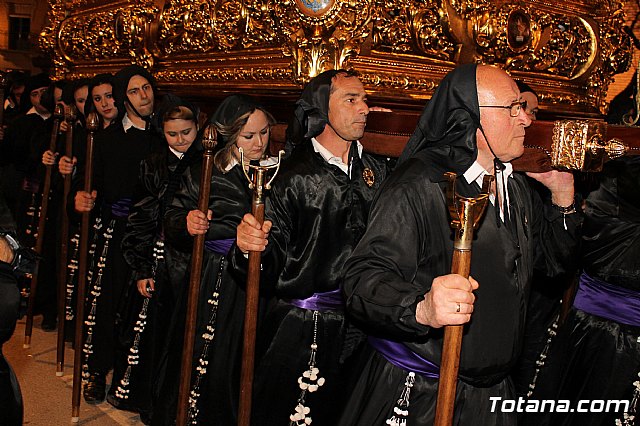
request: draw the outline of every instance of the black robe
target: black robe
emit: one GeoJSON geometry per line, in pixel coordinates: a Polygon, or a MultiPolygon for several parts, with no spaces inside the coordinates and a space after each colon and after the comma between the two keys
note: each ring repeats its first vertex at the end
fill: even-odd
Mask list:
{"type": "MultiPolygon", "coordinates": [[[[477,197],[481,188],[474,182],[470,184],[462,176],[478,158],[477,136],[481,124],[475,64],[466,64],[455,69],[444,78],[426,107],[399,160],[399,164],[379,192],[373,205],[367,231],[346,265],[344,288],[348,311],[354,319],[371,337],[391,341],[436,365],[440,364],[443,330],[426,327],[416,322],[416,308],[430,289],[434,278],[451,273],[453,238],[445,193],[445,171],[457,174],[457,193],[466,197],[477,197]]],[[[563,216],[549,205],[544,206],[523,177],[515,174],[508,181],[510,219],[503,223],[493,206],[489,205],[476,233],[471,262],[471,276],[479,282],[471,320],[464,328],[454,416],[454,424],[515,425],[515,414],[492,409],[491,397],[514,398],[513,385],[507,375],[515,363],[521,347],[528,292],[534,268],[540,268],[551,277],[571,266],[577,241],[576,230],[579,220],[578,214],[563,216]]],[[[412,384],[410,371],[392,364],[376,350],[365,365],[339,425],[373,425],[400,418],[408,425],[433,424],[439,380],[416,373],[412,384]]]]}
{"type": "MultiPolygon", "coordinates": [[[[544,366],[539,373],[538,383],[532,397],[538,399],[561,399],[571,401],[571,407],[576,408],[579,400],[588,400],[587,408],[592,401],[601,400],[605,402],[619,400],[631,402],[638,391],[636,384],[640,367],[640,327],[623,323],[586,312],[573,306],[559,330],[544,366]]],[[[606,164],[601,175],[599,187],[587,196],[581,252],[581,264],[584,272],[619,289],[636,293],[640,291],[640,156],[619,159],[606,164]]],[[[608,410],[585,413],[574,412],[546,414],[525,413],[524,425],[613,425],[617,419],[623,421],[622,407],[613,406],[608,410]]]]}
{"type": "MultiPolygon", "coordinates": [[[[276,298],[267,311],[258,340],[252,416],[255,425],[281,425],[287,423],[297,404],[301,391],[297,380],[308,367],[314,332],[314,311],[296,307],[288,302],[292,299],[306,299],[318,293],[340,290],[342,283],[343,266],[365,230],[370,204],[376,190],[386,175],[386,161],[364,153],[360,162],[355,157],[351,178],[336,166],[328,163],[314,149],[309,139],[297,146],[281,168],[266,204],[265,215],[273,224],[262,263],[261,291],[276,298]],[[369,187],[363,178],[364,167],[373,171],[374,181],[369,187]]],[[[334,425],[343,406],[351,364],[344,359],[351,348],[344,348],[348,325],[342,308],[319,312],[317,335],[317,367],[326,383],[315,392],[307,395],[305,405],[310,408],[314,424],[334,425]]],[[[243,257],[235,255],[235,260],[242,261],[243,257]]]]}
{"type": "MultiPolygon", "coordinates": [[[[2,353],[2,345],[12,337],[19,316],[20,296],[15,273],[10,264],[0,261],[0,424],[8,426],[19,426],[23,424],[23,404],[21,390],[16,375],[2,353]]],[[[3,197],[0,197],[0,230],[4,233],[10,233],[15,236],[15,224],[3,197]]]]}
{"type": "MultiPolygon", "coordinates": [[[[164,145],[151,130],[144,131],[133,127],[124,132],[121,120],[95,135],[94,156],[93,162],[94,186],[98,194],[94,214],[101,216],[103,228],[99,236],[95,257],[99,257],[102,253],[105,241],[104,234],[110,232],[109,245],[101,279],[101,290],[96,299],[96,316],[91,342],[94,351],[88,358],[88,372],[106,374],[114,365],[115,350],[126,352],[128,348],[118,346],[116,340],[116,323],[121,323],[119,314],[125,299],[131,272],[122,254],[121,243],[126,224],[126,211],[123,216],[115,216],[111,205],[129,199],[129,207],[138,181],[140,163],[153,152],[164,149],[164,145]]],[[[87,312],[89,314],[94,294],[89,286],[87,312]]],[[[83,173],[77,173],[76,179],[78,189],[84,180],[83,173]]],[[[93,287],[99,274],[97,266],[93,272],[93,287]]],[[[112,387],[109,392],[114,392],[116,387],[112,387]]]]}
{"type": "MultiPolygon", "coordinates": [[[[460,362],[456,415],[458,424],[512,424],[512,419],[491,416],[489,396],[513,397],[511,385],[505,378],[516,360],[520,350],[528,289],[534,267],[544,268],[550,276],[561,272],[575,245],[575,218],[567,217],[569,231],[565,231],[563,217],[549,206],[544,206],[522,176],[514,175],[509,184],[510,208],[513,231],[503,224],[497,229],[493,205],[489,207],[477,231],[473,247],[471,274],[479,283],[471,322],[465,326],[460,362]]],[[[368,230],[348,262],[344,289],[350,314],[369,334],[402,343],[415,353],[439,365],[442,347],[443,330],[430,328],[417,323],[415,317],[416,306],[429,290],[433,278],[450,273],[453,241],[443,182],[434,182],[424,170],[439,169],[425,158],[410,160],[387,181],[373,206],[368,230]]],[[[366,367],[340,424],[381,424],[393,415],[393,408],[403,389],[408,372],[391,364],[376,352],[366,367]]],[[[411,391],[408,425],[431,424],[434,416],[437,380],[416,375],[415,385],[411,391]]],[[[478,196],[479,187],[459,179],[457,189],[462,196],[478,196]]]]}
{"type": "MultiPolygon", "coordinates": [[[[237,414],[245,300],[244,283],[238,282],[227,272],[227,252],[213,251],[205,248],[199,294],[194,346],[193,351],[191,388],[199,379],[197,420],[200,425],[232,426],[237,424],[237,414]],[[197,368],[201,358],[207,362],[206,373],[199,376],[197,368]],[[206,332],[214,336],[208,345],[203,337],[206,332]]],[[[187,280],[174,289],[175,309],[166,333],[167,340],[156,379],[154,395],[153,425],[171,425],[175,422],[184,335],[187,299],[188,273],[187,280]]],[[[209,207],[214,214],[205,241],[235,240],[237,227],[243,215],[251,210],[251,193],[246,179],[240,167],[236,165],[224,174],[214,168],[211,184],[209,207]]],[[[193,241],[186,228],[186,217],[189,211],[197,209],[202,163],[194,163],[184,178],[172,202],[167,208],[164,224],[166,242],[191,253],[193,241]]]]}
{"type": "Polygon", "coordinates": [[[119,331],[120,346],[133,349],[140,321],[145,323],[144,330],[140,332],[135,351],[129,350],[116,360],[117,366],[114,370],[113,386],[122,388],[109,401],[119,408],[140,412],[143,417],[151,413],[152,397],[152,388],[160,354],[176,299],[176,288],[183,287],[190,254],[178,250],[163,242],[161,225],[166,206],[171,201],[182,175],[190,164],[199,157],[195,148],[180,159],[166,147],[166,149],[153,153],[141,163],[138,187],[135,192],[122,243],[122,253],[132,272],[126,303],[122,310],[122,326],[119,331]],[[146,303],[146,315],[142,321],[140,317],[145,299],[137,290],[137,280],[153,278],[155,282],[155,293],[146,303]],[[136,363],[132,364],[128,377],[124,377],[130,355],[137,355],[136,363]],[[159,258],[154,256],[154,250],[162,250],[159,258]],[[169,181],[177,183],[170,185],[169,181]]]}

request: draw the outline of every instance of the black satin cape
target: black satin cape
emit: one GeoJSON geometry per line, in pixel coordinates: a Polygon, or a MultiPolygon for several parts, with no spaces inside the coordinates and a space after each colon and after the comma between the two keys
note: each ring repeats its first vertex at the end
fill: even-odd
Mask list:
{"type": "MultiPolygon", "coordinates": [[[[290,299],[305,299],[316,293],[334,291],[341,287],[344,264],[365,230],[370,204],[376,190],[387,174],[385,160],[364,153],[361,158],[353,158],[359,165],[353,167],[351,178],[336,166],[328,164],[314,148],[308,139],[297,145],[281,167],[266,204],[265,217],[273,223],[269,236],[269,242],[262,261],[261,290],[265,296],[276,297],[267,312],[259,335],[252,415],[255,425],[275,425],[286,424],[296,405],[301,392],[296,379],[308,368],[310,348],[313,337],[313,311],[296,308],[286,301],[290,299]],[[366,167],[376,176],[371,188],[365,183],[362,173],[366,167]]],[[[352,365],[344,362],[343,355],[347,325],[343,311],[339,309],[320,313],[317,336],[318,340],[317,365],[326,381],[322,388],[306,397],[313,421],[319,424],[335,424],[345,399],[345,388],[352,365]]],[[[236,268],[241,268],[244,257],[236,255],[236,268]]]]}
{"type": "MultiPolygon", "coordinates": [[[[632,400],[640,367],[640,327],[622,324],[574,308],[569,313],[565,322],[559,329],[546,362],[540,373],[537,385],[532,398],[542,399],[555,398],[571,400],[574,408],[579,400],[632,400]]],[[[587,196],[581,252],[581,263],[584,270],[590,275],[613,285],[635,292],[640,290],[640,157],[634,156],[611,161],[604,166],[599,187],[587,196]]],[[[574,413],[536,414],[526,413],[524,425],[571,425],[590,426],[615,424],[616,419],[623,419],[622,412],[574,413]]]]}
{"type": "MultiPolygon", "coordinates": [[[[446,77],[423,113],[414,136],[401,157],[401,164],[384,183],[374,201],[367,230],[345,267],[344,291],[348,310],[355,322],[370,334],[403,343],[414,352],[435,363],[440,364],[443,330],[430,328],[417,323],[415,317],[416,307],[430,289],[433,278],[450,273],[453,239],[445,196],[444,171],[453,171],[460,175],[472,164],[476,156],[475,133],[479,120],[475,82],[475,65],[466,65],[458,68],[446,77]]],[[[479,226],[473,246],[471,274],[480,284],[471,321],[465,328],[461,354],[455,418],[454,424],[514,425],[514,413],[491,413],[488,396],[513,397],[513,388],[507,376],[520,351],[528,291],[534,267],[553,277],[570,265],[577,242],[576,229],[579,219],[571,215],[566,218],[568,230],[564,229],[563,217],[548,205],[544,205],[522,176],[515,174],[508,184],[512,227],[497,227],[491,203],[479,226]]],[[[393,415],[393,406],[400,397],[408,372],[392,365],[376,353],[364,368],[340,425],[362,425],[381,424],[393,415]]],[[[438,381],[418,376],[411,392],[408,425],[432,424],[438,381]]],[[[461,177],[457,182],[457,192],[463,196],[477,196],[481,190],[476,183],[469,184],[461,177]]]]}

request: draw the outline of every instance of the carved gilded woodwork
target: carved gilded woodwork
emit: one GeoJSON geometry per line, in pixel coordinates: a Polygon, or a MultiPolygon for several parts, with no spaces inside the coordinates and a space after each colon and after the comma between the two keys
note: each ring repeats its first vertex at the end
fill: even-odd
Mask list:
{"type": "Polygon", "coordinates": [[[496,64],[533,86],[539,93],[543,110],[557,114],[595,116],[605,112],[607,88],[615,75],[628,69],[631,56],[631,42],[622,29],[624,20],[621,0],[358,0],[170,0],[162,1],[50,0],[49,25],[41,34],[41,48],[53,56],[56,78],[92,75],[104,68],[114,70],[128,63],[137,63],[151,69],[164,87],[184,88],[192,81],[203,94],[243,89],[266,93],[271,90],[295,94],[308,79],[327,69],[352,68],[360,72],[366,88],[373,96],[405,105],[421,105],[431,94],[444,74],[460,63],[474,62],[496,64]]]}

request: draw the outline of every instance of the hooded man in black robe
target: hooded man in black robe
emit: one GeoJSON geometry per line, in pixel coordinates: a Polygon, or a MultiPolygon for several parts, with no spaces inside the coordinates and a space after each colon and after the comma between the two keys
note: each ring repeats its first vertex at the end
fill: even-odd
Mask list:
{"type": "MultiPolygon", "coordinates": [[[[89,294],[88,318],[86,330],[85,349],[87,356],[88,378],[83,393],[86,402],[99,403],[105,398],[106,375],[114,365],[114,359],[125,359],[116,355],[116,351],[127,351],[126,343],[116,341],[116,325],[121,320],[120,313],[121,303],[125,300],[131,271],[124,258],[120,247],[140,170],[140,163],[152,153],[164,149],[164,145],[151,127],[151,120],[154,109],[155,81],[148,71],[138,65],[130,65],[116,72],[113,82],[113,95],[120,115],[114,124],[95,135],[95,147],[93,163],[94,189],[91,193],[81,190],[75,194],[75,210],[80,213],[97,209],[96,214],[102,218],[102,238],[95,253],[100,257],[96,262],[89,294]]],[[[75,178],[79,185],[85,178],[79,172],[75,178]]],[[[126,365],[115,365],[115,368],[126,368],[126,365]]],[[[121,377],[122,372],[116,372],[115,377],[121,377]]],[[[111,394],[115,392],[115,386],[110,389],[111,394]]]]}
{"type": "Polygon", "coordinates": [[[246,214],[238,228],[237,246],[243,251],[265,249],[262,262],[261,291],[275,296],[275,303],[269,308],[260,324],[252,416],[256,425],[308,424],[309,418],[317,425],[334,425],[343,406],[348,375],[351,371],[347,339],[348,323],[345,319],[341,287],[343,266],[365,230],[369,208],[375,192],[386,175],[386,164],[384,160],[362,152],[362,145],[357,141],[363,136],[369,109],[363,84],[356,76],[343,70],[330,70],[310,80],[297,104],[294,122],[288,134],[292,151],[275,180],[265,207],[266,220],[262,230],[252,215],[246,214]]]}
{"type": "Polygon", "coordinates": [[[501,411],[503,399],[514,399],[514,389],[508,374],[520,352],[529,285],[534,268],[542,268],[550,275],[560,272],[568,265],[576,244],[577,216],[572,208],[574,195],[572,174],[554,171],[533,176],[551,189],[552,201],[544,204],[529,187],[524,176],[512,172],[509,161],[523,154],[524,129],[530,122],[515,82],[500,68],[471,64],[458,67],[444,78],[425,109],[414,132],[400,158],[397,168],[384,184],[373,203],[367,230],[345,266],[344,290],[348,312],[369,335],[369,343],[375,350],[365,365],[339,425],[422,425],[433,424],[435,412],[444,325],[465,325],[457,386],[454,425],[513,425],[516,421],[514,413],[501,411]],[[493,195],[476,233],[469,279],[450,273],[453,248],[453,238],[445,195],[446,188],[445,171],[458,174],[456,192],[465,197],[478,196],[484,174],[493,174],[497,170],[497,204],[493,195]]]}

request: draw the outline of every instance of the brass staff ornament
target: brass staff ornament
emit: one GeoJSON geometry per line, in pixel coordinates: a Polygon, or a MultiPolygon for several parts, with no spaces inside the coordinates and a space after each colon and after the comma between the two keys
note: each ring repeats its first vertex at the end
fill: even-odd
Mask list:
{"type": "MultiPolygon", "coordinates": [[[[473,198],[461,197],[455,191],[456,174],[450,172],[445,174],[449,182],[447,190],[447,199],[451,221],[451,226],[454,230],[455,236],[451,273],[460,275],[469,279],[471,258],[471,249],[475,230],[486,209],[490,189],[493,176],[489,175],[484,176],[482,191],[478,196],[473,198]]],[[[463,329],[464,325],[445,325],[436,411],[434,426],[452,426],[459,366],[463,329]]]]}
{"type": "MultiPolygon", "coordinates": [[[[238,415],[238,426],[249,426],[251,417],[251,403],[255,356],[255,346],[258,310],[261,261],[261,252],[250,251],[249,254],[246,287],[246,303],[244,323],[243,346],[240,388],[240,397],[238,415]]],[[[264,200],[265,190],[269,190],[280,168],[284,151],[279,151],[277,164],[267,165],[261,165],[245,164],[243,149],[239,147],[241,168],[249,182],[249,188],[253,190],[252,209],[252,214],[262,226],[264,219],[264,200]],[[272,172],[271,178],[266,180],[268,172],[272,172]],[[253,172],[250,178],[247,168],[253,172]]]]}

